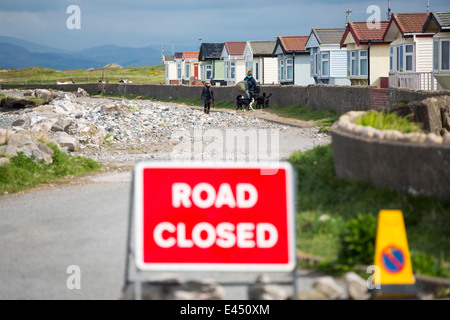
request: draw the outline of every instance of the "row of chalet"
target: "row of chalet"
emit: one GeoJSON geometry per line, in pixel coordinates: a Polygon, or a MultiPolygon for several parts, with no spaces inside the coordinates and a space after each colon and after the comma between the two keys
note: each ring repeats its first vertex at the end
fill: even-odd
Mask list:
{"type": "Polygon", "coordinates": [[[166,84],[201,84],[207,79],[214,85],[234,85],[245,77],[248,70],[252,70],[257,82],[264,85],[273,84],[305,85],[314,84],[347,85],[368,85],[379,88],[398,87],[427,90],[450,89],[450,13],[394,13],[389,21],[369,22],[348,22],[344,28],[313,28],[310,34],[305,36],[279,36],[275,41],[244,41],[217,43],[202,43],[198,52],[179,52],[171,56],[165,55],[162,62],[166,65],[166,84]]]}

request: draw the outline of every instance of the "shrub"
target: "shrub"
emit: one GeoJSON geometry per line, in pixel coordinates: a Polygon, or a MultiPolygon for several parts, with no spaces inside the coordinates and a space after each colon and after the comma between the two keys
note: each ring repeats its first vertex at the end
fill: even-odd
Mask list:
{"type": "Polygon", "coordinates": [[[374,251],[376,234],[377,222],[375,217],[370,214],[363,214],[359,213],[356,218],[350,219],[347,224],[347,228],[339,235],[339,244],[338,263],[344,265],[350,266],[361,265],[369,265],[374,263],[374,251]]]}

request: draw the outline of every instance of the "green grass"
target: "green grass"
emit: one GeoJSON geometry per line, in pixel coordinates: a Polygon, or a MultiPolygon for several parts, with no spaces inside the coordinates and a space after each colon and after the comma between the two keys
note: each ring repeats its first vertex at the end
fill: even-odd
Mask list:
{"type": "Polygon", "coordinates": [[[264,110],[273,112],[278,115],[282,117],[286,117],[306,121],[313,121],[315,126],[320,126],[323,131],[330,131],[331,125],[339,119],[339,115],[335,111],[328,109],[318,110],[310,107],[306,107],[299,105],[294,105],[285,107],[278,105],[274,105],[264,110]]]}
{"type": "Polygon", "coordinates": [[[26,190],[42,184],[54,183],[62,181],[68,176],[78,176],[88,173],[95,172],[101,168],[101,164],[87,158],[81,157],[72,157],[59,150],[55,144],[51,143],[48,146],[54,151],[52,164],[38,163],[34,162],[31,157],[27,157],[22,153],[10,159],[10,164],[5,166],[0,166],[0,195],[7,193],[14,193],[26,190]]]}
{"type": "Polygon", "coordinates": [[[27,68],[3,71],[0,74],[0,83],[23,84],[56,84],[57,81],[64,82],[73,81],[78,84],[87,83],[95,83],[101,80],[107,81],[111,83],[116,83],[121,79],[127,79],[135,83],[165,83],[165,69],[164,65],[156,65],[158,66],[140,67],[109,68],[99,68],[88,71],[83,69],[65,70],[61,71],[40,67],[27,68]]]}
{"type": "Polygon", "coordinates": [[[443,202],[431,198],[420,196],[415,197],[411,195],[382,188],[376,188],[367,183],[357,182],[338,179],[335,175],[333,158],[332,145],[320,146],[305,152],[297,152],[292,155],[289,160],[294,166],[297,172],[297,247],[300,251],[323,258],[327,261],[337,261],[340,249],[339,235],[346,230],[347,223],[360,215],[370,215],[376,218],[381,209],[397,209],[403,212],[411,256],[414,260],[413,267],[415,272],[440,276],[450,278],[450,202],[443,202]],[[427,268],[420,266],[426,264],[427,268]],[[425,255],[426,259],[420,257],[425,255]]]}
{"type": "Polygon", "coordinates": [[[421,125],[412,121],[411,119],[412,115],[406,117],[402,117],[394,113],[391,113],[389,109],[385,112],[379,112],[372,109],[356,119],[355,123],[359,125],[366,126],[370,126],[376,129],[381,130],[397,130],[403,133],[418,132],[422,131],[421,125]]]}

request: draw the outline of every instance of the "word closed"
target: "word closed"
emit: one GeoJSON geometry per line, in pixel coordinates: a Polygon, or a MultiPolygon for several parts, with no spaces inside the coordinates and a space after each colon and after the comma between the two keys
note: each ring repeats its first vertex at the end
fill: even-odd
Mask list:
{"type": "Polygon", "coordinates": [[[292,184],[291,178],[292,170],[290,164],[281,164],[274,175],[262,175],[260,164],[224,164],[218,167],[211,163],[172,163],[144,162],[137,164],[135,172],[135,200],[137,229],[136,244],[136,263],[139,268],[145,270],[177,270],[181,269],[220,270],[236,269],[241,270],[284,270],[292,268],[294,264],[294,235],[292,184]]]}

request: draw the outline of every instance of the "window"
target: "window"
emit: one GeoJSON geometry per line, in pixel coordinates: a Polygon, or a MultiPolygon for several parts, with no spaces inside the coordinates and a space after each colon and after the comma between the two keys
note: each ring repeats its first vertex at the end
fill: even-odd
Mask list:
{"type": "Polygon", "coordinates": [[[190,64],[186,64],[185,67],[185,78],[189,78],[190,76],[190,64]]]}
{"type": "Polygon", "coordinates": [[[182,74],[181,69],[181,64],[178,64],[177,67],[177,79],[181,79],[182,74]]]}
{"type": "Polygon", "coordinates": [[[206,77],[205,77],[207,80],[211,80],[212,78],[212,67],[211,65],[207,65],[205,69],[206,71],[206,77]]]}
{"type": "Polygon", "coordinates": [[[322,65],[322,69],[321,67],[322,72],[322,76],[329,76],[329,53],[322,53],[321,57],[322,65]]]}
{"type": "Polygon", "coordinates": [[[368,52],[366,51],[361,51],[360,54],[360,75],[363,76],[368,76],[368,52]]]}
{"type": "Polygon", "coordinates": [[[318,52],[317,52],[318,50],[316,49],[314,57],[315,64],[314,69],[314,74],[317,75],[318,73],[318,52]]]}
{"type": "Polygon", "coordinates": [[[287,74],[286,79],[288,80],[292,80],[293,78],[293,59],[287,59],[286,62],[286,72],[287,74]]]}
{"type": "Polygon", "coordinates": [[[235,62],[231,62],[230,65],[231,79],[235,79],[235,62]]]}
{"type": "Polygon", "coordinates": [[[284,80],[285,79],[284,66],[284,60],[280,60],[279,70],[280,70],[279,78],[280,80],[284,80]]]}
{"type": "Polygon", "coordinates": [[[257,61],[255,64],[255,69],[254,67],[255,71],[255,79],[258,80],[259,80],[259,64],[257,61]]]}
{"type": "Polygon", "coordinates": [[[351,53],[351,75],[353,76],[357,76],[358,74],[356,68],[357,64],[356,57],[356,53],[357,52],[353,51],[351,53]]]}
{"type": "Polygon", "coordinates": [[[310,74],[312,77],[315,73],[314,72],[314,54],[315,48],[311,50],[310,59],[310,74]]]}
{"type": "Polygon", "coordinates": [[[441,45],[441,70],[444,70],[449,71],[450,69],[450,40],[442,40],[441,45]]]}
{"type": "Polygon", "coordinates": [[[227,79],[234,80],[235,78],[235,62],[234,62],[229,61],[225,63],[225,75],[227,79]]]}
{"type": "Polygon", "coordinates": [[[405,45],[405,71],[414,71],[413,61],[414,47],[412,44],[410,45],[405,45]]]}
{"type": "Polygon", "coordinates": [[[362,76],[360,77],[368,76],[368,51],[366,50],[361,50],[357,51],[352,51],[348,53],[348,58],[347,58],[349,66],[348,69],[348,74],[351,76],[362,76]]]}
{"type": "Polygon", "coordinates": [[[394,71],[394,48],[392,45],[390,48],[390,71],[394,71]]]}
{"type": "Polygon", "coordinates": [[[433,46],[433,70],[438,71],[439,67],[439,43],[437,39],[434,39],[433,46]]]}

